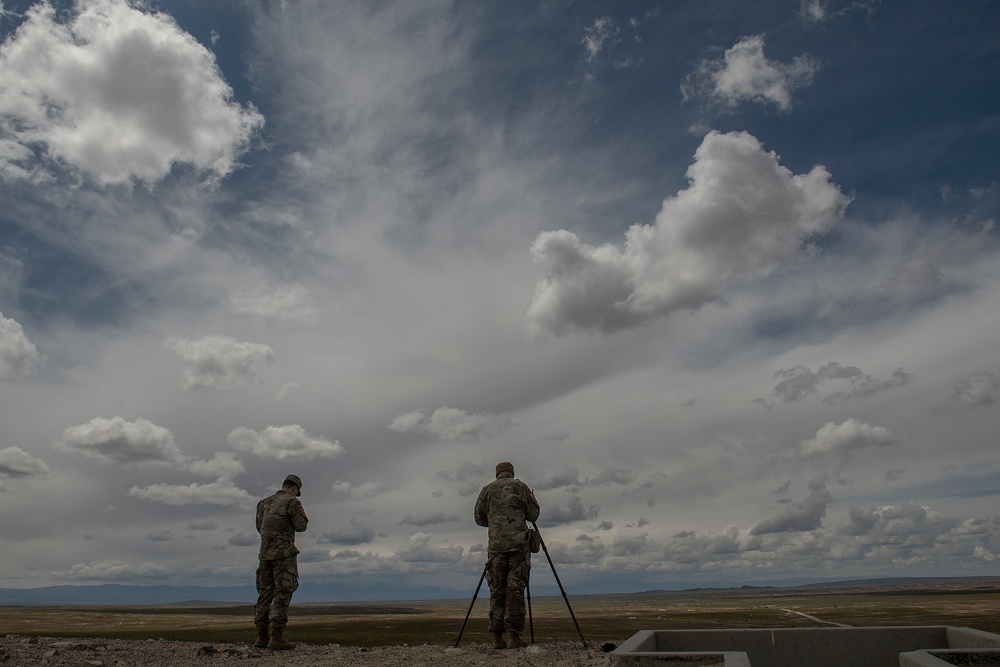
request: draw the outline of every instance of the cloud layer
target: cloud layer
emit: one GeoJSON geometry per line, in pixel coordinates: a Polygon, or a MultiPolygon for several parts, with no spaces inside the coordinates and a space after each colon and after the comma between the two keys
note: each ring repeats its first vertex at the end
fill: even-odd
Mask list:
{"type": "Polygon", "coordinates": [[[1000,292],[995,223],[1000,197],[994,110],[982,93],[995,87],[997,66],[979,46],[994,43],[1000,5],[973,11],[872,2],[731,3],[723,14],[702,3],[642,7],[583,0],[536,4],[517,13],[495,4],[428,2],[151,3],[108,0],[5,3],[0,34],[0,521],[18,539],[5,544],[3,577],[16,586],[115,582],[245,585],[252,579],[254,505],[292,472],[301,476],[310,529],[299,536],[301,580],[404,595],[471,592],[482,571],[487,533],[472,520],[474,500],[506,459],[541,501],[540,528],[562,578],[578,593],[871,577],[991,575],[1000,545],[996,453],[1000,292]]]}

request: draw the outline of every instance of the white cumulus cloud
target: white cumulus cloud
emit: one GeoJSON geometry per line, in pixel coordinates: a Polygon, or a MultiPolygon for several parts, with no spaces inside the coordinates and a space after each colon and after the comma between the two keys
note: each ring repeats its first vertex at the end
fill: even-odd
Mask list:
{"type": "Polygon", "coordinates": [[[461,560],[464,549],[459,545],[435,546],[431,543],[435,536],[425,533],[418,533],[406,539],[404,545],[395,553],[395,557],[401,561],[406,562],[456,563],[461,560]]]}
{"type": "Polygon", "coordinates": [[[855,450],[867,448],[890,446],[896,444],[897,440],[890,430],[884,427],[871,425],[852,418],[838,424],[829,422],[819,429],[814,437],[805,441],[800,445],[803,456],[812,457],[835,454],[846,455],[855,450]]]}
{"type": "Polygon", "coordinates": [[[39,354],[36,347],[25,335],[22,327],[16,320],[4,317],[0,312],[0,378],[10,378],[18,376],[27,376],[36,368],[39,362],[39,354]]]}
{"type": "Polygon", "coordinates": [[[331,492],[339,496],[348,497],[354,499],[361,499],[374,497],[380,493],[382,484],[370,481],[365,482],[359,485],[353,485],[348,482],[338,480],[331,486],[331,492]]]}
{"type": "Polygon", "coordinates": [[[311,435],[298,425],[287,425],[279,427],[270,426],[260,432],[244,427],[238,427],[229,433],[227,441],[234,449],[252,454],[256,456],[281,460],[308,460],[319,457],[333,458],[345,452],[339,442],[311,435]]]}
{"type": "Polygon", "coordinates": [[[415,431],[446,440],[478,442],[480,437],[492,437],[504,432],[510,427],[510,417],[487,412],[468,413],[456,408],[443,407],[436,410],[429,416],[422,410],[397,415],[388,426],[392,429],[401,432],[415,431]]]}
{"type": "Polygon", "coordinates": [[[204,460],[195,460],[188,463],[188,471],[202,476],[229,479],[245,471],[245,467],[240,459],[231,453],[227,452],[219,452],[214,455],[212,459],[204,460]]]}
{"type": "Polygon", "coordinates": [[[79,0],[71,12],[58,11],[48,2],[38,2],[27,11],[25,21],[0,48],[0,137],[8,144],[6,173],[24,163],[28,151],[46,159],[51,165],[69,165],[101,184],[123,183],[135,179],[152,184],[167,175],[175,163],[186,163],[215,178],[224,176],[237,167],[237,159],[264,121],[255,108],[234,102],[232,88],[225,82],[212,53],[179,27],[168,14],[142,12],[140,4],[121,0],[79,0]],[[9,147],[23,146],[27,151],[15,152],[9,147]]]}
{"type": "Polygon", "coordinates": [[[230,301],[234,309],[242,313],[260,316],[266,318],[309,322],[315,319],[319,311],[313,304],[306,288],[299,284],[276,286],[265,286],[252,289],[242,289],[231,296],[230,301]]]}
{"type": "Polygon", "coordinates": [[[574,329],[614,332],[681,309],[695,309],[720,298],[724,288],[735,281],[761,278],[810,251],[809,238],[827,231],[840,219],[849,200],[832,181],[829,172],[819,164],[806,174],[794,174],[780,164],[776,153],[765,151],[757,139],[746,132],[719,133],[714,131],[705,136],[687,173],[690,187],[665,200],[653,225],[634,225],[626,232],[625,249],[609,244],[592,247],[567,230],[543,232],[536,239],[531,250],[535,262],[546,267],[546,279],[538,285],[527,315],[528,327],[533,333],[548,331],[558,334],[574,329]]]}
{"type": "Polygon", "coordinates": [[[65,429],[60,439],[53,444],[62,451],[74,451],[95,459],[122,464],[139,466],[160,465],[182,466],[185,458],[174,442],[174,436],[169,430],[142,418],[130,422],[121,417],[109,418],[95,418],[86,423],[65,429]]]}
{"type": "Polygon", "coordinates": [[[182,506],[198,504],[205,504],[236,507],[243,506],[249,506],[255,500],[250,494],[234,485],[232,481],[225,479],[221,479],[208,484],[201,484],[193,483],[188,485],[154,484],[144,487],[134,486],[128,491],[128,495],[140,499],[176,506],[182,506]]]}
{"type": "Polygon", "coordinates": [[[113,581],[155,579],[165,579],[173,573],[171,569],[155,563],[144,563],[136,565],[119,561],[93,561],[74,564],[66,573],[55,572],[52,576],[57,579],[106,580],[113,581]]]}
{"type": "Polygon", "coordinates": [[[212,390],[262,381],[256,368],[261,364],[269,365],[274,359],[274,351],[268,346],[263,344],[239,341],[227,336],[209,336],[193,340],[170,336],[165,340],[164,345],[178,355],[188,366],[183,375],[183,385],[185,389],[198,390],[212,390]]]}
{"type": "Polygon", "coordinates": [[[808,85],[819,68],[819,61],[808,55],[798,56],[786,63],[769,60],[764,55],[764,35],[757,35],[744,38],[725,51],[722,61],[703,61],[697,70],[682,88],[685,98],[690,97],[694,91],[706,88],[711,95],[731,107],[742,101],[748,101],[773,104],[783,111],[788,111],[792,104],[791,92],[795,89],[808,85]]]}

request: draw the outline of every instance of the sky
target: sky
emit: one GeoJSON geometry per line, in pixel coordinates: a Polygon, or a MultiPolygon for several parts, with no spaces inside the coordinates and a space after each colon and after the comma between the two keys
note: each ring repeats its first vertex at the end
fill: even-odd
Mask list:
{"type": "MultiPolygon", "coordinates": [[[[471,593],[485,563],[486,531],[473,522],[473,505],[498,461],[510,460],[541,503],[539,527],[562,584],[572,593],[884,577],[996,575],[1000,550],[1000,260],[995,226],[1000,202],[1000,3],[848,0],[601,2],[582,0],[492,2],[353,0],[1,0],[0,15],[0,519],[4,535],[0,587],[103,584],[250,585],[257,563],[254,505],[291,473],[301,476],[309,529],[298,537],[302,587],[366,581],[407,593],[424,586],[471,593]]],[[[535,556],[535,581],[546,583],[547,562],[535,556]]]]}

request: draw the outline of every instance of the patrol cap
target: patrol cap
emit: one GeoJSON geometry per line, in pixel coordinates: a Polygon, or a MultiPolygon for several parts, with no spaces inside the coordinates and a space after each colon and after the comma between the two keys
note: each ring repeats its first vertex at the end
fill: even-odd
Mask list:
{"type": "Polygon", "coordinates": [[[497,464],[496,469],[496,476],[499,477],[502,472],[508,472],[514,475],[514,467],[512,463],[505,461],[497,464]]]}
{"type": "Polygon", "coordinates": [[[297,489],[296,497],[300,496],[301,494],[302,483],[300,478],[296,475],[290,474],[286,476],[286,477],[282,485],[283,486],[290,484],[295,485],[297,489]]]}

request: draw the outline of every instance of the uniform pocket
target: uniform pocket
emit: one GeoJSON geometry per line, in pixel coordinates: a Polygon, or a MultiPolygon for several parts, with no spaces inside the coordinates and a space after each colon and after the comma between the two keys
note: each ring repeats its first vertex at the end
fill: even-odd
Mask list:
{"type": "Polygon", "coordinates": [[[293,592],[298,589],[299,579],[296,571],[285,571],[279,578],[278,583],[282,591],[289,593],[293,592]]]}

